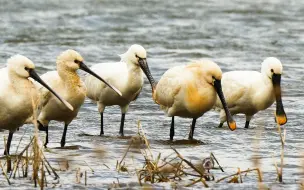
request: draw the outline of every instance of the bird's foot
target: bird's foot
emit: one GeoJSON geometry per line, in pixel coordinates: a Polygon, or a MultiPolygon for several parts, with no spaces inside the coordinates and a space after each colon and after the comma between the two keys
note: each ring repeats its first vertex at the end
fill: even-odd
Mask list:
{"type": "Polygon", "coordinates": [[[190,131],[188,138],[188,140],[193,140],[193,136],[190,131]]]}
{"type": "Polygon", "coordinates": [[[45,142],[44,145],[45,148],[47,148],[47,146],[48,142],[45,142]]]}
{"type": "Polygon", "coordinates": [[[65,145],[65,141],[61,141],[61,147],[62,149],[65,145]]]}
{"type": "Polygon", "coordinates": [[[222,128],[223,127],[223,123],[220,123],[218,126],[218,128],[222,128]]]}

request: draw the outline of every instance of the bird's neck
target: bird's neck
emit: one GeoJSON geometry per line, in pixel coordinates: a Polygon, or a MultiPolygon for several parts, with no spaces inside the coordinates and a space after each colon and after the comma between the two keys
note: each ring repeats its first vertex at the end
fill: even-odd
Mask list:
{"type": "Polygon", "coordinates": [[[128,85],[126,85],[126,87],[125,92],[128,93],[133,94],[137,92],[142,87],[143,83],[143,74],[141,68],[137,65],[133,63],[127,62],[126,62],[128,74],[128,85]]]}
{"type": "Polygon", "coordinates": [[[27,78],[21,77],[17,75],[13,74],[9,74],[9,79],[11,83],[11,84],[16,92],[20,94],[25,94],[31,92],[29,91],[35,89],[35,88],[32,82],[27,78]]]}
{"type": "Polygon", "coordinates": [[[29,106],[29,108],[34,108],[31,106],[37,106],[38,104],[39,99],[38,96],[38,92],[35,86],[32,81],[31,81],[27,78],[20,77],[16,75],[9,75],[9,79],[12,87],[15,93],[18,94],[18,98],[16,99],[22,100],[22,103],[24,107],[29,106]]]}
{"type": "Polygon", "coordinates": [[[66,86],[66,87],[74,89],[74,88],[79,86],[81,84],[81,80],[77,73],[75,72],[77,71],[67,69],[65,68],[57,68],[58,73],[60,77],[64,82],[66,86]]]}
{"type": "MultiPolygon", "coordinates": [[[[122,54],[124,55],[121,55],[121,61],[126,63],[127,65],[129,77],[128,75],[128,81],[140,81],[142,84],[143,78],[143,72],[139,65],[133,63],[129,60],[128,59],[126,54],[122,54]],[[136,80],[135,78],[139,79],[141,80],[136,80]]],[[[152,92],[152,96],[155,102],[157,103],[155,96],[156,96],[155,93],[156,86],[157,84],[152,76],[150,76],[149,82],[151,86],[152,92]]]]}
{"type": "Polygon", "coordinates": [[[259,110],[263,110],[269,107],[275,100],[274,90],[273,85],[271,80],[267,75],[263,74],[262,73],[262,77],[263,85],[259,84],[259,86],[255,89],[259,89],[256,91],[256,95],[255,99],[256,101],[257,99],[256,104],[259,110]]]}

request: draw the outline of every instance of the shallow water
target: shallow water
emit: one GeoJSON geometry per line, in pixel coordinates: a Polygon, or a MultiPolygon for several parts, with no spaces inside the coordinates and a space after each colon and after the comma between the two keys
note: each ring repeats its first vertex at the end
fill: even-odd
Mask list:
{"type": "MultiPolygon", "coordinates": [[[[226,128],[217,129],[219,113],[213,111],[206,113],[202,118],[198,119],[194,137],[205,143],[194,145],[174,145],[186,158],[198,162],[213,152],[224,168],[225,173],[215,171],[217,178],[236,172],[238,167],[245,169],[254,167],[253,157],[259,155],[265,184],[274,189],[299,188],[298,184],[303,177],[303,131],[301,122],[304,112],[303,88],[304,16],[304,1],[299,0],[283,1],[285,0],[253,1],[249,0],[224,2],[216,1],[198,1],[192,0],[184,1],[162,0],[146,1],[90,0],[55,1],[21,0],[16,1],[2,0],[0,3],[0,57],[1,67],[4,67],[7,57],[17,53],[22,54],[33,60],[41,74],[54,69],[56,57],[61,51],[72,48],[80,52],[89,66],[99,62],[119,61],[117,54],[124,53],[131,44],[138,43],[145,47],[148,53],[148,62],[153,75],[157,80],[168,68],[186,63],[190,60],[206,57],[215,60],[224,71],[237,70],[260,70],[260,64],[265,57],[272,56],[278,57],[283,62],[284,72],[282,79],[283,101],[288,118],[285,154],[284,185],[276,183],[276,177],[273,156],[279,161],[280,142],[273,118],[274,106],[255,115],[248,130],[242,129],[245,121],[243,116],[235,116],[239,129],[233,132],[226,128]]],[[[120,160],[127,146],[128,139],[117,138],[120,119],[120,109],[116,107],[108,107],[104,115],[106,137],[90,136],[99,134],[99,116],[96,106],[87,100],[81,109],[77,118],[69,126],[66,146],[78,146],[78,149],[53,149],[59,146],[63,124],[52,122],[50,126],[50,149],[46,154],[53,165],[58,168],[57,160],[64,159],[69,160],[70,168],[66,171],[59,172],[60,180],[56,187],[65,188],[84,188],[84,183],[76,184],[75,179],[76,168],[80,167],[81,171],[88,171],[88,185],[92,188],[107,187],[119,178],[121,184],[138,185],[135,175],[119,174],[115,171],[116,160],[120,160]],[[94,153],[97,148],[105,149],[106,153],[102,158],[94,153]],[[94,174],[90,172],[90,167],[94,168],[94,174]]],[[[137,133],[137,121],[140,120],[155,153],[167,155],[172,152],[168,143],[170,121],[152,100],[150,87],[146,79],[143,90],[136,102],[132,103],[126,117],[125,132],[128,137],[137,133]]],[[[191,119],[176,118],[176,140],[187,139],[191,119]]],[[[223,189],[257,188],[256,177],[251,174],[243,184],[218,184],[214,186],[223,189]]],[[[12,153],[25,132],[24,146],[32,133],[32,125],[21,128],[15,135],[12,147],[12,153]]],[[[14,180],[13,186],[33,187],[28,180],[14,180]]],[[[134,153],[135,160],[129,159],[129,163],[141,167],[142,157],[134,153]]],[[[1,178],[0,188],[7,187],[5,180],[1,178]]],[[[170,183],[157,185],[170,189],[170,183]]],[[[0,140],[8,133],[1,131],[0,140]]]]}

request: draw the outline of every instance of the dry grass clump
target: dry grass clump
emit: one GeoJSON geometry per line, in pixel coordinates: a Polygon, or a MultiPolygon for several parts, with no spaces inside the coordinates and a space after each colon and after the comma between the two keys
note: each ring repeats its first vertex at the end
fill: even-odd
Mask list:
{"type": "Polygon", "coordinates": [[[132,148],[138,148],[140,152],[144,159],[143,167],[135,170],[137,175],[139,184],[142,186],[146,185],[148,183],[152,184],[164,182],[169,182],[177,184],[178,182],[183,181],[191,180],[191,182],[183,186],[190,187],[196,184],[202,184],[203,187],[210,187],[213,183],[218,183],[227,179],[228,179],[227,183],[243,183],[243,179],[242,175],[246,175],[251,172],[257,172],[257,181],[262,183],[262,178],[261,173],[259,168],[250,169],[242,171],[239,169],[236,173],[222,178],[215,181],[215,178],[215,176],[209,171],[212,169],[219,169],[223,172],[225,172],[212,152],[210,155],[210,157],[206,158],[199,164],[194,164],[181,155],[175,148],[171,147],[172,152],[169,156],[162,158],[162,154],[160,153],[155,157],[151,150],[150,144],[145,135],[145,132],[138,121],[138,132],[136,137],[131,138],[129,145],[124,154],[121,160],[117,162],[116,168],[118,172],[130,172],[124,161],[126,157],[132,148]],[[209,184],[208,181],[214,181],[212,184],[209,184]],[[218,167],[214,167],[216,163],[218,167]]]}
{"type": "MultiPolygon", "coordinates": [[[[33,121],[35,127],[35,131],[34,135],[30,140],[29,144],[18,154],[17,153],[18,149],[23,138],[23,136],[19,142],[15,155],[9,155],[5,156],[6,162],[5,164],[7,168],[7,172],[6,172],[2,163],[0,159],[0,166],[5,177],[9,185],[11,184],[10,180],[16,178],[17,174],[19,178],[25,178],[29,177],[29,173],[32,173],[30,178],[33,182],[36,188],[39,184],[40,189],[44,189],[44,187],[47,187],[46,172],[50,176],[54,176],[54,179],[58,179],[59,177],[46,158],[43,152],[42,147],[39,142],[38,127],[36,119],[37,117],[37,103],[32,98],[33,112],[33,121]],[[13,161],[13,165],[11,164],[13,161]]],[[[5,137],[4,140],[6,142],[5,137]]]]}
{"type": "Polygon", "coordinates": [[[0,159],[0,167],[9,185],[11,184],[10,179],[16,179],[17,177],[21,178],[25,178],[29,177],[33,182],[35,187],[39,186],[42,189],[47,186],[46,175],[51,176],[55,179],[60,178],[56,172],[50,164],[46,158],[42,150],[42,146],[39,144],[37,136],[34,136],[21,152],[18,154],[13,155],[9,155],[9,160],[5,157],[1,158],[6,161],[3,166],[0,159]],[[6,166],[6,171],[4,167],[4,166],[6,166]]]}

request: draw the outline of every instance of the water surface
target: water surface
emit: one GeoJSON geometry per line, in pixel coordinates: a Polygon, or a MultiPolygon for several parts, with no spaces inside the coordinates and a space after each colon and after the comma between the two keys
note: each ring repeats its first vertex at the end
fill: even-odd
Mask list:
{"type": "MultiPolygon", "coordinates": [[[[145,47],[148,53],[148,62],[153,75],[157,81],[168,68],[186,63],[194,59],[209,58],[217,62],[223,71],[240,70],[260,70],[260,64],[265,57],[274,56],[282,61],[284,68],[282,80],[283,101],[288,118],[285,157],[284,180],[287,184],[281,185],[276,182],[275,168],[273,164],[273,156],[279,161],[280,141],[273,118],[274,106],[255,115],[249,130],[242,129],[245,123],[244,116],[235,117],[239,130],[232,132],[226,128],[217,129],[219,113],[212,111],[197,120],[197,126],[194,137],[205,143],[195,146],[179,145],[175,147],[186,157],[196,162],[206,157],[213,151],[224,168],[226,173],[215,171],[217,178],[236,172],[238,167],[245,169],[254,167],[253,157],[258,154],[263,174],[263,178],[268,187],[279,188],[296,188],[303,175],[303,140],[304,130],[301,122],[304,114],[303,84],[304,20],[304,0],[286,0],[254,1],[249,0],[215,1],[197,1],[193,0],[183,1],[172,0],[134,1],[104,0],[43,1],[33,0],[2,0],[0,8],[0,57],[1,67],[4,67],[7,58],[17,53],[25,55],[34,61],[40,74],[56,69],[55,60],[60,52],[70,48],[80,52],[89,66],[100,62],[119,61],[118,54],[124,53],[131,44],[138,43],[145,47]]],[[[119,174],[115,171],[116,160],[120,160],[127,146],[127,139],[117,138],[120,119],[120,109],[116,107],[107,107],[104,115],[105,131],[106,137],[90,136],[82,134],[99,135],[99,114],[95,105],[86,100],[77,117],[69,126],[66,146],[78,145],[79,149],[58,150],[53,147],[58,147],[63,129],[63,123],[50,122],[50,151],[46,155],[58,169],[57,159],[69,159],[70,166],[69,170],[59,172],[60,180],[56,186],[61,188],[84,187],[83,183],[75,184],[75,174],[78,167],[83,171],[90,171],[88,165],[94,169],[94,174],[89,173],[88,185],[93,188],[107,187],[119,178],[120,183],[136,185],[137,181],[135,175],[119,174]],[[93,152],[98,148],[106,149],[106,155],[101,158],[93,152]],[[108,165],[109,169],[102,164],[108,165]]],[[[153,103],[149,84],[146,79],[144,88],[136,102],[131,103],[125,124],[125,132],[127,136],[135,135],[137,130],[137,121],[140,120],[155,153],[171,154],[170,146],[166,142],[169,137],[169,128],[171,119],[165,116],[158,106],[153,103]]],[[[187,139],[191,119],[176,118],[176,140],[187,139]]],[[[242,185],[215,185],[221,189],[257,188],[255,175],[250,175],[242,185]]],[[[27,143],[33,127],[29,124],[15,133],[12,149],[14,151],[22,135],[26,132],[23,146],[27,143]]],[[[14,180],[13,186],[33,187],[27,180],[14,180]]],[[[141,167],[142,157],[135,154],[135,167],[141,167]]],[[[6,187],[6,181],[2,178],[0,187],[6,187]]],[[[169,189],[171,184],[159,184],[169,189]]],[[[8,134],[2,131],[0,138],[8,134]]],[[[131,158],[128,163],[134,163],[131,158]]]]}

